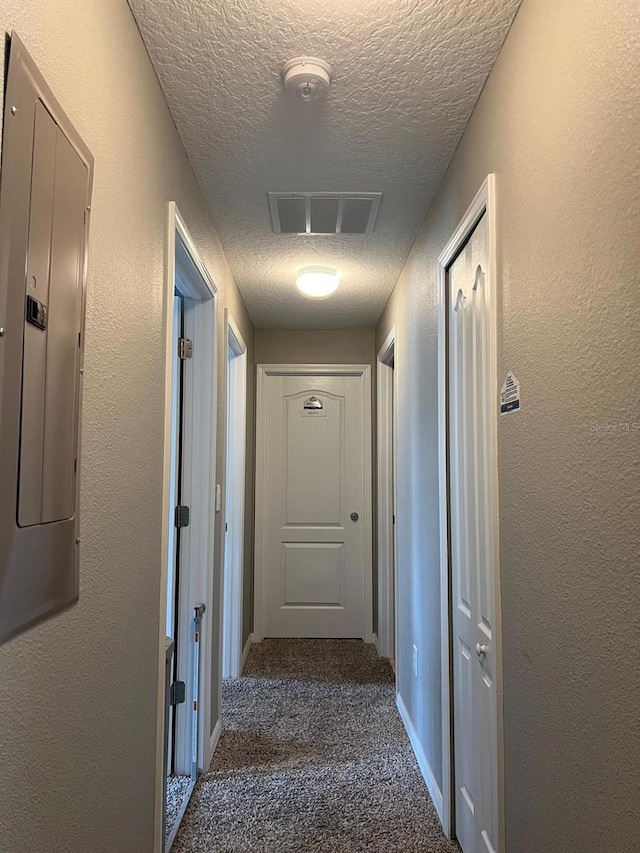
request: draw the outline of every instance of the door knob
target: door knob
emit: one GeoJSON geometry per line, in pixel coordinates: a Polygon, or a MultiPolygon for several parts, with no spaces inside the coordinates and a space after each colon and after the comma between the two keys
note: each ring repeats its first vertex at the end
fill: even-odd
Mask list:
{"type": "Polygon", "coordinates": [[[486,654],[487,650],[487,646],[486,645],[482,645],[478,642],[476,645],[476,652],[478,656],[478,657],[482,657],[486,654]]]}
{"type": "Polygon", "coordinates": [[[352,512],[354,513],[351,513],[350,517],[353,522],[357,522],[359,519],[359,514],[356,512],[352,512]]]}

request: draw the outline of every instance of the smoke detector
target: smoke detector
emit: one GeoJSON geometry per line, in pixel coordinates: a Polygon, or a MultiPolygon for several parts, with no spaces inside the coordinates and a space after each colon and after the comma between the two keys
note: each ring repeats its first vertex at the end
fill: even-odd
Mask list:
{"type": "Polygon", "coordinates": [[[321,59],[312,57],[299,57],[289,61],[283,66],[282,73],[283,82],[286,89],[294,92],[302,101],[309,102],[322,98],[328,91],[331,79],[331,67],[327,62],[321,59]]]}

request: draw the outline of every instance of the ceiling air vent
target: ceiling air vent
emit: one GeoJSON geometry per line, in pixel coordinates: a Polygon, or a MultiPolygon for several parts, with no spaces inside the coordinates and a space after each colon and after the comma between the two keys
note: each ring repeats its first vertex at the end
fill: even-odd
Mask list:
{"type": "Polygon", "coordinates": [[[298,192],[292,193],[268,192],[274,233],[280,234],[307,235],[372,234],[381,199],[383,193],[325,192],[298,192]]]}

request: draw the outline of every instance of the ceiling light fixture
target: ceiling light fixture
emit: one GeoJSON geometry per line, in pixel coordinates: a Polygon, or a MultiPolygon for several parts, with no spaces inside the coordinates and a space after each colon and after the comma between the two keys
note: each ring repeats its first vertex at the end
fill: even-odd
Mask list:
{"type": "Polygon", "coordinates": [[[333,268],[318,266],[310,266],[301,269],[296,280],[296,285],[299,291],[308,298],[321,299],[326,298],[336,291],[339,285],[339,272],[333,268]]]}

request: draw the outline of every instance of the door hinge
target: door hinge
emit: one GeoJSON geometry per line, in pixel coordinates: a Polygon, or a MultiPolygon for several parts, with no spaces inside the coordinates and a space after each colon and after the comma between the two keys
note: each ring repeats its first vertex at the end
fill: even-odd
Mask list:
{"type": "Polygon", "coordinates": [[[225,522],[224,530],[226,534],[227,531],[228,533],[228,523],[225,522]]]}
{"type": "Polygon", "coordinates": [[[192,358],[192,340],[187,338],[178,338],[178,355],[179,359],[183,360],[192,358]]]}
{"type": "Polygon", "coordinates": [[[190,523],[190,510],[189,506],[183,505],[178,505],[175,509],[175,528],[181,528],[188,527],[190,523]]]}
{"type": "Polygon", "coordinates": [[[186,686],[184,681],[176,681],[171,684],[170,689],[170,695],[169,699],[170,705],[174,706],[185,703],[186,699],[186,686]]]}
{"type": "Polygon", "coordinates": [[[396,521],[396,517],[394,513],[392,516],[392,524],[395,525],[396,521]]]}

